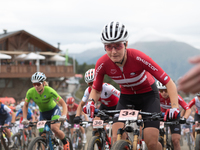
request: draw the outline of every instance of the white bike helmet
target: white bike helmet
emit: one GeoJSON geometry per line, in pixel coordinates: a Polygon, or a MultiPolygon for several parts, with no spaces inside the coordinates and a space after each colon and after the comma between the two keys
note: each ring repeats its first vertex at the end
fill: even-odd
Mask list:
{"type": "Polygon", "coordinates": [[[166,86],[164,86],[161,82],[157,81],[156,84],[158,89],[167,89],[166,86]]]}
{"type": "Polygon", "coordinates": [[[33,74],[31,80],[32,83],[42,82],[46,80],[46,77],[44,73],[41,72],[37,72],[33,74]]]}
{"type": "Polygon", "coordinates": [[[95,73],[95,69],[88,69],[90,70],[86,71],[85,76],[85,81],[87,84],[94,81],[95,73]]]}
{"type": "Polygon", "coordinates": [[[122,23],[114,21],[113,21],[108,24],[104,26],[101,36],[101,39],[102,43],[107,44],[111,43],[115,43],[125,41],[127,41],[128,37],[128,32],[125,26],[125,25],[122,24],[122,23]]]}
{"type": "Polygon", "coordinates": [[[20,103],[20,106],[23,107],[25,103],[24,101],[20,103]]]}

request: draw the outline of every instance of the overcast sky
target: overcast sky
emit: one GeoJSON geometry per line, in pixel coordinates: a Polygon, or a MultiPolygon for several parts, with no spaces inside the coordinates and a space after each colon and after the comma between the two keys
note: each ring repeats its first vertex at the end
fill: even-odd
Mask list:
{"type": "Polygon", "coordinates": [[[75,53],[82,52],[85,50],[99,47],[103,47],[100,39],[100,35],[104,25],[111,21],[119,21],[126,25],[130,34],[129,43],[133,43],[139,41],[157,40],[170,39],[185,42],[197,48],[200,48],[200,0],[121,0],[9,0],[1,1],[0,14],[0,33],[3,33],[3,29],[10,31],[25,30],[30,33],[56,47],[58,42],[60,42],[60,48],[63,50],[69,49],[69,53],[75,53]]]}

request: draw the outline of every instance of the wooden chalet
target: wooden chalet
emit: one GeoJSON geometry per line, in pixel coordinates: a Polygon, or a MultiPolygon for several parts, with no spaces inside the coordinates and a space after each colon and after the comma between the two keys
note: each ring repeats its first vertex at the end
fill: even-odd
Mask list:
{"type": "Polygon", "coordinates": [[[71,77],[75,75],[72,64],[65,66],[64,62],[54,61],[49,61],[50,58],[55,55],[59,55],[60,50],[58,44],[57,48],[53,46],[33,35],[23,30],[16,31],[12,32],[8,32],[4,29],[4,33],[0,34],[0,54],[7,54],[13,57],[10,59],[0,59],[0,97],[6,97],[4,96],[13,97],[16,99],[21,99],[25,97],[26,92],[32,85],[30,81],[32,74],[39,70],[40,71],[46,74],[49,85],[55,89],[59,87],[66,78],[71,77]],[[28,54],[32,52],[45,56],[44,60],[30,60],[16,59],[16,57],[22,54],[28,54]],[[38,62],[39,61],[39,65],[38,62]]]}

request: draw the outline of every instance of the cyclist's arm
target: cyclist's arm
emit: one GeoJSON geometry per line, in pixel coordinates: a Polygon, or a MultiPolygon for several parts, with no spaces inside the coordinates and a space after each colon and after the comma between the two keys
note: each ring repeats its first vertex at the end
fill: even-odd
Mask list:
{"type": "Polygon", "coordinates": [[[76,116],[80,116],[84,105],[87,103],[83,101],[81,101],[78,106],[76,113],[76,116]]]}
{"type": "Polygon", "coordinates": [[[184,115],[184,119],[185,117],[186,119],[190,116],[191,112],[191,109],[190,108],[186,110],[184,115]]]}
{"type": "Polygon", "coordinates": [[[172,108],[179,108],[178,100],[178,96],[177,89],[175,84],[172,80],[171,78],[168,83],[166,85],[169,96],[170,97],[171,105],[172,108]]]}
{"type": "Polygon", "coordinates": [[[178,99],[179,103],[182,107],[185,111],[186,110],[183,116],[183,117],[187,119],[190,115],[191,111],[190,107],[188,105],[180,95],[178,95],[178,99]]]}
{"type": "Polygon", "coordinates": [[[15,123],[15,121],[16,117],[14,112],[12,110],[11,113],[12,118],[11,123],[15,123]]]}
{"type": "Polygon", "coordinates": [[[31,115],[32,121],[33,122],[35,122],[35,115],[33,114],[31,115]]]}
{"type": "Polygon", "coordinates": [[[85,121],[89,121],[88,117],[82,110],[82,115],[84,115],[85,121]]]}
{"type": "Polygon", "coordinates": [[[101,95],[101,91],[98,91],[94,89],[92,89],[90,95],[89,94],[89,99],[94,99],[94,100],[96,104],[99,99],[101,95]]]}
{"type": "Polygon", "coordinates": [[[28,104],[30,103],[25,101],[23,108],[23,118],[27,118],[28,110],[28,104]]]}
{"type": "Polygon", "coordinates": [[[67,108],[67,106],[64,100],[62,99],[61,99],[57,102],[61,105],[62,109],[63,107],[62,116],[65,115],[66,116],[68,111],[67,108]]]}

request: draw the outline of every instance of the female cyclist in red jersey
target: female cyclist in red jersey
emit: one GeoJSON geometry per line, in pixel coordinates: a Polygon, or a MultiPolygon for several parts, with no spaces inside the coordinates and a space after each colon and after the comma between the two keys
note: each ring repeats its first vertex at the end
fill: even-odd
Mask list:
{"type": "MultiPolygon", "coordinates": [[[[156,82],[157,86],[158,90],[159,89],[160,103],[161,111],[163,112],[167,112],[165,111],[168,111],[166,110],[171,108],[171,104],[168,92],[166,86],[165,86],[161,83],[158,81],[156,82]]],[[[170,130],[171,132],[173,145],[175,150],[180,150],[180,144],[181,132],[181,128],[180,124],[176,125],[170,125],[170,130]]],[[[190,115],[191,111],[191,110],[187,103],[184,100],[179,94],[178,97],[178,102],[179,104],[185,111],[183,118],[181,120],[184,122],[186,122],[186,118],[187,120],[190,115]]]]}
{"type": "MultiPolygon", "coordinates": [[[[114,87],[111,85],[107,83],[103,83],[102,86],[101,95],[98,100],[99,101],[101,102],[100,108],[98,109],[103,110],[115,110],[120,96],[120,91],[119,91],[114,87]]],[[[86,113],[90,112],[90,108],[92,107],[86,107],[89,105],[85,105],[87,106],[83,108],[83,107],[88,101],[89,96],[92,89],[92,87],[95,75],[95,69],[89,69],[85,74],[85,81],[88,85],[88,88],[85,90],[84,95],[82,98],[82,100],[79,105],[78,107],[76,116],[77,116],[74,121],[77,123],[79,122],[80,118],[81,117],[79,117],[82,110],[86,113]]],[[[93,118],[93,115],[90,114],[90,117],[93,118]]],[[[94,105],[93,110],[95,107],[94,105]]]]}
{"type": "MultiPolygon", "coordinates": [[[[128,44],[128,32],[125,26],[118,22],[113,21],[104,26],[101,36],[101,40],[104,45],[105,50],[106,54],[99,58],[95,66],[95,77],[89,99],[88,105],[93,107],[95,102],[100,98],[104,76],[106,74],[116,82],[120,85],[121,93],[119,101],[116,109],[120,110],[123,109],[127,109],[127,105],[134,105],[136,110],[141,110],[147,112],[160,112],[160,103],[158,90],[156,86],[155,80],[153,76],[159,81],[166,86],[168,91],[171,102],[172,108],[167,111],[166,116],[171,119],[176,119],[179,113],[178,99],[177,98],[178,96],[176,87],[174,83],[158,64],[157,64],[148,56],[142,52],[135,49],[127,48],[128,44]]],[[[151,122],[144,122],[144,139],[147,146],[149,150],[162,150],[161,145],[158,141],[159,133],[159,121],[155,121],[151,122]]],[[[117,136],[117,130],[124,127],[124,122],[120,122],[117,117],[112,129],[113,137],[113,144],[116,140],[117,136]]]]}

